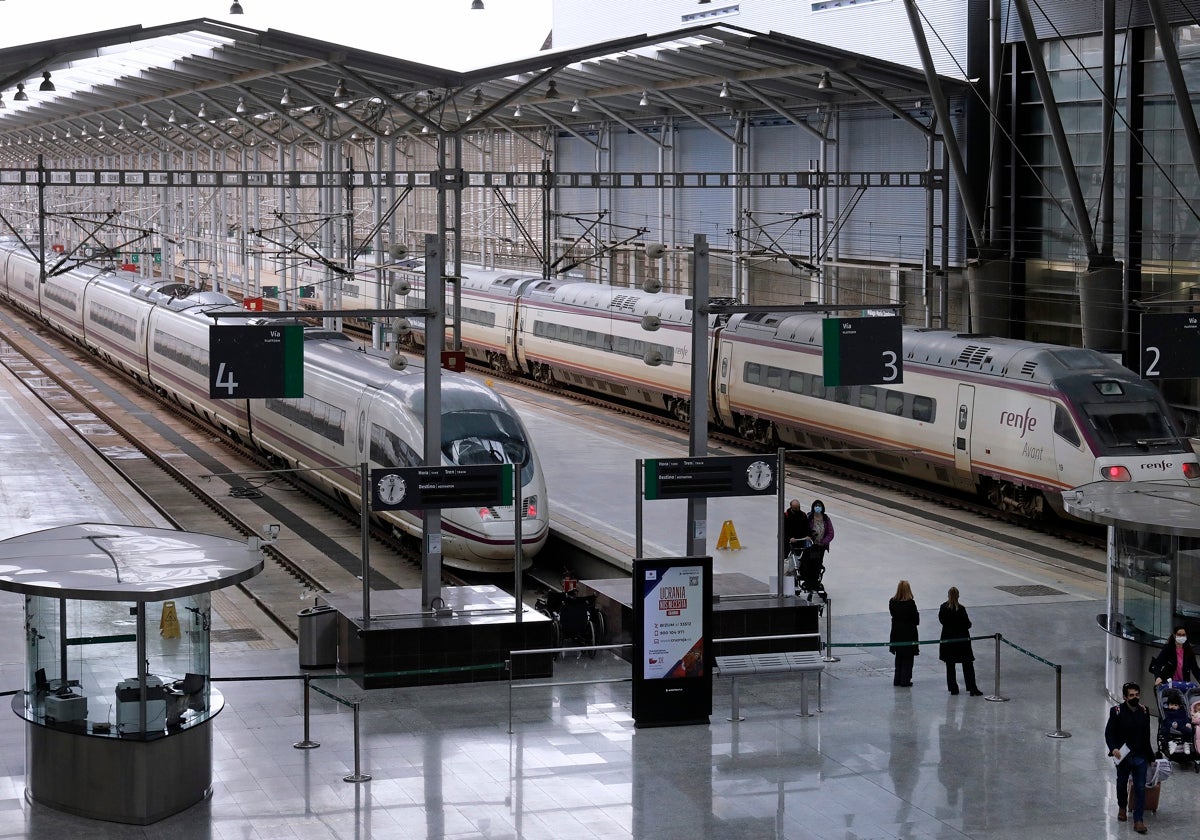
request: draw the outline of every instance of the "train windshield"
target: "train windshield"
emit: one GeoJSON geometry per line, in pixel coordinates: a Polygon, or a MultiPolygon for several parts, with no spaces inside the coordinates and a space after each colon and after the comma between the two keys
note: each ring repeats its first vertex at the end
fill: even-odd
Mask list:
{"type": "Polygon", "coordinates": [[[1084,404],[1083,409],[1104,445],[1116,447],[1127,446],[1148,449],[1155,446],[1178,445],[1178,436],[1167,417],[1163,414],[1161,406],[1151,402],[1129,402],[1109,404],[1084,404]]]}
{"type": "Polygon", "coordinates": [[[451,463],[457,465],[489,465],[511,463],[520,467],[522,486],[533,478],[533,465],[523,428],[512,416],[501,412],[481,410],[477,411],[460,411],[444,414],[442,418],[442,453],[451,463]]]}

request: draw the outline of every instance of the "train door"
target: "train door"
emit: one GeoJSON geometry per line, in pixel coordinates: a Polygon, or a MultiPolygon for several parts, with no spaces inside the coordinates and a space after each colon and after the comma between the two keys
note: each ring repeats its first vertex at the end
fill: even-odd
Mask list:
{"type": "Polygon", "coordinates": [[[366,387],[361,391],[358,399],[357,412],[355,451],[358,463],[371,460],[371,428],[370,423],[372,403],[379,394],[378,388],[366,387]]]}
{"type": "Polygon", "coordinates": [[[957,411],[954,422],[953,435],[953,445],[956,469],[963,472],[971,472],[971,443],[973,415],[973,407],[975,391],[974,386],[959,384],[958,389],[957,411]]]}
{"type": "Polygon", "coordinates": [[[719,351],[716,362],[714,406],[716,417],[723,425],[728,426],[732,425],[732,417],[729,406],[729,384],[732,362],[732,342],[721,339],[719,343],[719,351]]]}

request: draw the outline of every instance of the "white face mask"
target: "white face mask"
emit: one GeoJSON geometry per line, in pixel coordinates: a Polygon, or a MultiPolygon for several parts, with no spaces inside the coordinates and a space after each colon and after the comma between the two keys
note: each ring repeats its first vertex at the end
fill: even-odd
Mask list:
{"type": "Polygon", "coordinates": [[[1174,636],[1175,640],[1178,645],[1184,645],[1187,641],[1187,636],[1174,636]]]}

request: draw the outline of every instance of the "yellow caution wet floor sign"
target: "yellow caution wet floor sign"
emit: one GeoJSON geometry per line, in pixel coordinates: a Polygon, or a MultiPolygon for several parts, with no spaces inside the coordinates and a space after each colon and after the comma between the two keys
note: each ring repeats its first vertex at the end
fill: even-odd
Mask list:
{"type": "Polygon", "coordinates": [[[181,633],[175,603],[172,601],[166,601],[163,605],[162,615],[160,621],[160,635],[164,638],[181,638],[181,633]]]}
{"type": "Polygon", "coordinates": [[[724,520],[716,547],[719,550],[727,549],[732,550],[740,550],[742,547],[738,538],[737,533],[732,520],[724,520]]]}

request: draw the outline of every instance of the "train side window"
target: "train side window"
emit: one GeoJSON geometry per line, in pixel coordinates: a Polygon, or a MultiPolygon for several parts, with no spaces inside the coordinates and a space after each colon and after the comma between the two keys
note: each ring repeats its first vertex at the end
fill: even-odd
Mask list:
{"type": "Polygon", "coordinates": [[[662,365],[673,365],[674,349],[672,346],[662,345],[655,345],[656,349],[658,349],[662,356],[662,365]]]}
{"type": "Polygon", "coordinates": [[[912,415],[914,419],[923,422],[933,422],[935,414],[935,400],[929,397],[925,396],[914,395],[913,400],[912,415]]]}
{"type": "Polygon", "coordinates": [[[878,402],[878,390],[873,386],[862,386],[860,390],[858,404],[860,407],[870,410],[875,410],[878,402]]]}
{"type": "Polygon", "coordinates": [[[787,389],[789,392],[801,394],[805,392],[805,385],[804,374],[794,371],[788,371],[787,382],[787,389]]]}
{"type": "Polygon", "coordinates": [[[746,382],[750,384],[761,384],[762,380],[762,366],[756,363],[746,363],[743,377],[746,382]]]}
{"type": "Polygon", "coordinates": [[[833,389],[832,399],[839,403],[846,404],[850,404],[851,400],[851,390],[850,386],[838,386],[833,389]]]}
{"type": "Polygon", "coordinates": [[[782,384],[784,371],[776,367],[767,367],[766,385],[771,388],[780,388],[782,384]]]}
{"type": "Polygon", "coordinates": [[[616,340],[616,350],[619,354],[626,355],[630,355],[630,339],[625,336],[618,336],[616,340]]]}
{"type": "Polygon", "coordinates": [[[814,398],[821,399],[825,399],[825,388],[822,376],[816,376],[814,375],[811,380],[810,385],[810,393],[814,398]]]}
{"type": "Polygon", "coordinates": [[[573,328],[571,331],[571,342],[577,345],[583,344],[584,338],[584,331],[580,328],[573,328]]]}
{"type": "Polygon", "coordinates": [[[1061,405],[1056,405],[1053,426],[1054,433],[1069,443],[1073,446],[1078,447],[1081,445],[1081,438],[1074,424],[1066,410],[1061,405]]]}
{"type": "Polygon", "coordinates": [[[585,341],[586,346],[593,348],[600,346],[599,341],[599,335],[594,331],[590,330],[586,332],[585,341]]]}
{"type": "Polygon", "coordinates": [[[892,390],[885,390],[885,397],[884,410],[889,414],[898,416],[903,413],[904,403],[904,393],[892,390]]]}

